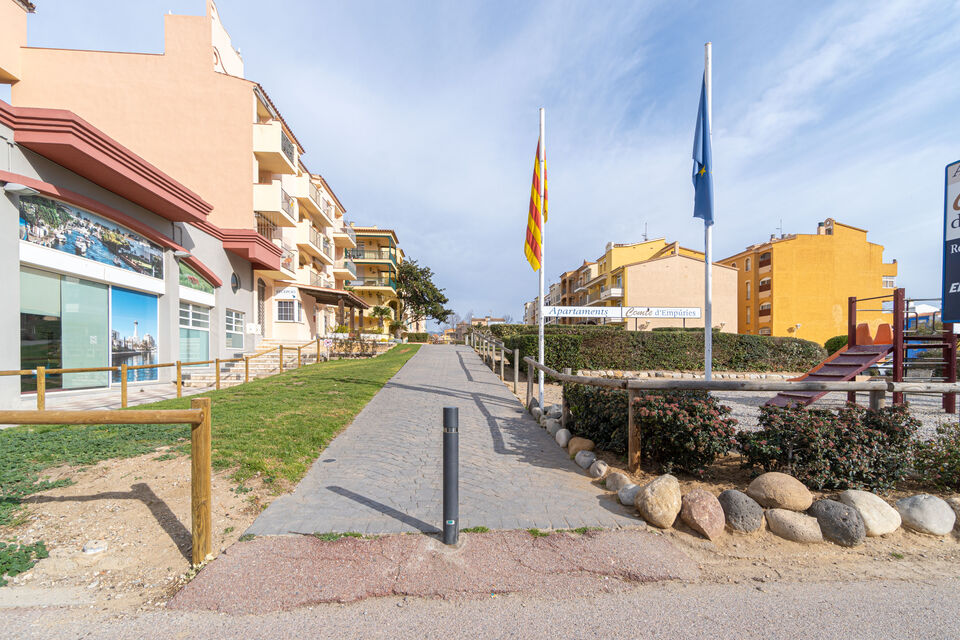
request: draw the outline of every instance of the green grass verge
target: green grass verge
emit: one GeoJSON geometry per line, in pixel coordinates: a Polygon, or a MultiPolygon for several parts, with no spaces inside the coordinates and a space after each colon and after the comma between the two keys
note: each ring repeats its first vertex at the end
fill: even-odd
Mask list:
{"type": "MultiPolygon", "coordinates": [[[[213,399],[212,460],[215,469],[235,468],[232,478],[240,484],[257,474],[280,491],[298,481],[334,436],[342,430],[388,380],[418,351],[418,345],[399,345],[383,355],[369,359],[343,360],[317,364],[234,387],[202,394],[213,399]]],[[[189,452],[189,428],[185,425],[54,425],[14,427],[0,432],[0,525],[14,525],[22,499],[34,493],[69,483],[68,479],[52,483],[41,478],[42,470],[57,465],[89,465],[107,459],[131,457],[155,451],[160,446],[176,445],[179,452],[189,452]]],[[[189,397],[140,405],[134,409],[180,409],[190,407],[189,397]]]]}
{"type": "Polygon", "coordinates": [[[31,545],[21,545],[14,543],[0,543],[0,586],[5,586],[8,582],[4,577],[13,577],[27,571],[35,565],[37,561],[48,557],[48,552],[43,542],[41,541],[31,545]]]}
{"type": "Polygon", "coordinates": [[[335,532],[317,533],[311,534],[316,538],[323,541],[334,541],[346,537],[357,538],[361,539],[364,537],[361,533],[352,531],[350,532],[335,532]]]}
{"type": "Polygon", "coordinates": [[[461,533],[487,533],[491,530],[487,527],[483,526],[477,526],[473,527],[467,528],[461,530],[461,533]]]}

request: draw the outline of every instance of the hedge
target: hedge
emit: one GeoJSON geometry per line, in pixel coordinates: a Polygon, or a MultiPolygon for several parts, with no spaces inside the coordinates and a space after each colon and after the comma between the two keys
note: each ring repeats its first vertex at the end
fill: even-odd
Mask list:
{"type": "Polygon", "coordinates": [[[827,340],[824,345],[829,356],[833,354],[848,344],[848,335],[838,335],[827,340]]]}
{"type": "MultiPolygon", "coordinates": [[[[618,325],[561,325],[549,324],[544,327],[545,334],[590,334],[606,332],[624,332],[623,328],[618,325]]],[[[529,334],[538,335],[538,325],[512,324],[490,325],[489,330],[493,335],[502,340],[513,336],[529,334]]]]}
{"type": "MultiPolygon", "coordinates": [[[[597,331],[601,326],[586,331],[545,333],[545,365],[556,370],[563,368],[605,370],[687,370],[698,371],[703,369],[703,331],[640,332],[616,330],[597,331]]],[[[826,351],[816,343],[800,339],[713,332],[713,368],[717,370],[740,371],[807,371],[826,357],[826,351]]],[[[537,335],[524,333],[504,339],[508,353],[519,348],[521,360],[525,356],[535,357],[537,353],[537,335]]]]}
{"type": "Polygon", "coordinates": [[[406,333],[405,336],[410,343],[424,343],[429,342],[429,334],[424,332],[414,332],[410,333],[406,333]]]}

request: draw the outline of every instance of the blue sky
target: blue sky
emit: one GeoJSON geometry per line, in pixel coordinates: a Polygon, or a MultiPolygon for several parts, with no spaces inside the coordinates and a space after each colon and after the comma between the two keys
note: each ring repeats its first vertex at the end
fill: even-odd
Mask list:
{"type": "MultiPolygon", "coordinates": [[[[899,260],[899,282],[911,297],[939,297],[943,167],[960,156],[952,110],[960,92],[947,67],[960,34],[957,3],[918,1],[862,3],[663,2],[340,2],[290,1],[271,11],[262,2],[221,0],[219,13],[245,60],[246,76],[263,83],[306,149],[305,163],[326,176],[355,222],[394,228],[409,256],[431,267],[459,313],[522,315],[522,302],[536,296],[537,277],[524,260],[522,246],[537,131],[537,107],[546,106],[551,216],[546,228],[546,266],[550,279],[602,253],[606,243],[639,241],[646,222],[648,234],[702,249],[702,223],[692,218],[691,151],[705,41],[714,42],[715,255],[723,258],[778,231],[812,233],[827,216],[869,230],[869,240],[885,245],[885,260],[899,260]]],[[[203,13],[202,0],[85,1],[39,0],[28,38],[31,45],[161,52],[163,13],[203,13]]]]}

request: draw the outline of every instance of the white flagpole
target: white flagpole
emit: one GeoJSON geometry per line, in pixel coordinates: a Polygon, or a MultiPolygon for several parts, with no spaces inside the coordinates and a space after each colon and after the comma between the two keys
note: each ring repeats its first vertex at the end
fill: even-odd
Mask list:
{"type": "MultiPolygon", "coordinates": [[[[705,325],[704,338],[705,379],[709,381],[712,377],[712,240],[712,222],[705,221],[705,306],[704,321],[705,325]]],[[[705,64],[704,73],[708,129],[707,134],[712,142],[712,43],[708,42],[705,46],[705,64]]],[[[713,173],[712,158],[709,170],[713,173]]]]}
{"type": "MultiPolygon", "coordinates": [[[[546,178],[545,173],[545,109],[540,107],[539,112],[540,123],[539,140],[539,147],[540,151],[538,160],[539,166],[539,196],[540,202],[539,213],[540,231],[541,235],[540,244],[541,251],[539,277],[538,320],[538,360],[541,365],[545,365],[544,324],[544,273],[545,247],[544,238],[545,234],[544,215],[544,195],[546,178]]],[[[544,374],[542,370],[538,370],[538,391],[539,407],[544,408],[544,374]]]]}

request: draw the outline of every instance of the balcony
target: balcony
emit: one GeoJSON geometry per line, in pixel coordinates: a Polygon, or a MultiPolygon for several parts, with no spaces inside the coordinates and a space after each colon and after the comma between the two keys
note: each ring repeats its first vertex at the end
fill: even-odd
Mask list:
{"type": "Polygon", "coordinates": [[[297,215],[294,202],[282,187],[280,180],[274,180],[269,183],[259,183],[254,185],[253,209],[278,227],[295,227],[297,215]]]}
{"type": "Polygon", "coordinates": [[[329,265],[333,265],[333,249],[328,239],[319,232],[310,220],[305,220],[298,223],[297,228],[296,241],[299,249],[310,256],[318,258],[324,263],[329,265]]]}
{"type": "Polygon", "coordinates": [[[381,249],[349,249],[345,250],[345,257],[358,262],[389,262],[397,266],[395,251],[385,248],[381,249]]]}
{"type": "Polygon", "coordinates": [[[335,245],[338,247],[350,248],[352,249],[356,247],[356,236],[355,231],[351,228],[346,220],[342,220],[342,228],[335,228],[333,233],[335,245]]]}
{"type": "Polygon", "coordinates": [[[619,299],[623,297],[623,289],[620,287],[611,287],[600,292],[599,300],[615,299],[619,299]]]}
{"type": "Polygon", "coordinates": [[[771,308],[760,308],[758,312],[759,319],[760,318],[767,318],[772,315],[771,314],[771,308]]]}
{"type": "Polygon", "coordinates": [[[346,279],[357,279],[356,267],[354,262],[348,259],[338,259],[334,266],[334,275],[346,279]]]}
{"type": "Polygon", "coordinates": [[[264,123],[254,123],[253,142],[254,152],[261,170],[277,174],[297,174],[297,160],[296,147],[283,130],[281,123],[277,119],[264,123]]]}
{"type": "Polygon", "coordinates": [[[767,282],[761,282],[758,288],[758,292],[763,292],[770,291],[771,287],[771,284],[768,280],[767,282]]]}
{"type": "Polygon", "coordinates": [[[319,273],[312,269],[309,272],[309,279],[311,286],[327,288],[335,288],[335,284],[331,278],[325,274],[319,273]]]}
{"type": "Polygon", "coordinates": [[[352,280],[345,282],[346,286],[357,288],[389,288],[395,291],[396,289],[396,282],[392,277],[380,276],[373,277],[366,277],[352,280]]]}
{"type": "Polygon", "coordinates": [[[272,222],[272,221],[256,212],[255,217],[257,231],[260,235],[269,240],[278,242],[282,241],[282,229],[272,222]]]}

